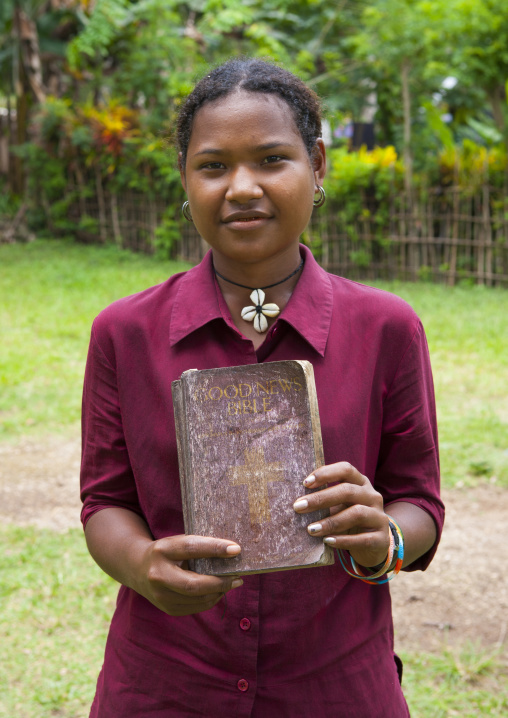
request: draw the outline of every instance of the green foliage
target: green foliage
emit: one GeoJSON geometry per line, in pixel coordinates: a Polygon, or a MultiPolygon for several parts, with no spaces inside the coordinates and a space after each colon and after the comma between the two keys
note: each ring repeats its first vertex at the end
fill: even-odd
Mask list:
{"type": "Polygon", "coordinates": [[[393,147],[377,148],[371,151],[362,148],[357,152],[348,152],[346,148],[333,149],[329,151],[328,156],[330,164],[326,180],[328,188],[332,196],[336,199],[358,194],[358,190],[372,189],[375,195],[379,200],[386,199],[389,188],[394,182],[399,186],[402,175],[402,166],[393,147]]]}
{"type": "Polygon", "coordinates": [[[51,63],[54,69],[65,57],[66,40],[61,37],[62,33],[66,38],[77,31],[79,23],[76,8],[67,3],[66,7],[54,8],[52,3],[48,3],[41,0],[1,0],[0,5],[0,93],[6,96],[16,94],[15,79],[20,58],[20,42],[15,29],[14,13],[16,8],[25,14],[28,19],[34,22],[37,29],[39,49],[45,61],[51,63]]]}
{"type": "Polygon", "coordinates": [[[104,58],[108,53],[111,44],[119,32],[127,23],[131,17],[130,8],[131,4],[130,0],[98,0],[94,5],[94,11],[89,15],[81,15],[85,22],[85,28],[69,45],[67,51],[70,67],[74,70],[82,67],[86,56],[92,60],[104,58]]]}
{"type": "Polygon", "coordinates": [[[59,144],[61,134],[68,132],[72,124],[73,114],[71,108],[72,102],[67,99],[49,96],[42,107],[38,111],[33,120],[33,127],[38,131],[41,141],[46,144],[59,144]]]}
{"type": "MultiPolygon", "coordinates": [[[[325,112],[332,123],[360,119],[370,99],[377,103],[376,132],[380,144],[392,145],[399,157],[406,145],[406,168],[397,160],[395,171],[373,168],[362,154],[333,157],[328,192],[342,203],[343,221],[355,233],[355,223],[365,209],[375,216],[381,242],[386,217],[383,210],[390,184],[398,188],[404,169],[409,173],[411,155],[406,137],[403,143],[403,119],[411,130],[411,148],[416,180],[425,175],[438,185],[450,183],[450,171],[469,153],[467,141],[479,146],[473,154],[481,159],[481,146],[506,155],[508,107],[505,88],[508,81],[508,20],[503,8],[505,0],[358,0],[358,2],[333,2],[332,0],[107,0],[66,4],[64,9],[54,9],[53,4],[24,0],[20,4],[37,21],[44,80],[51,87],[58,87],[59,97],[48,96],[32,113],[32,142],[38,149],[19,149],[29,174],[30,219],[33,226],[67,234],[73,228],[65,214],[77,195],[95,196],[98,181],[104,191],[118,194],[130,190],[163,199],[176,213],[180,195],[174,150],[161,139],[171,135],[182,100],[192,88],[194,80],[231,55],[265,56],[297,72],[325,98],[325,112]],[[408,70],[409,110],[402,108],[402,75],[408,70]],[[446,89],[442,80],[454,76],[457,86],[446,89]],[[66,47],[68,64],[62,63],[62,48],[66,47]],[[336,170],[339,162],[345,166],[342,172],[336,170]]],[[[12,75],[16,51],[12,43],[13,0],[7,0],[0,8],[0,68],[6,84],[0,86],[5,95],[12,75]]],[[[479,186],[480,174],[452,170],[453,178],[465,182],[474,174],[473,189],[479,186]]],[[[488,164],[493,183],[501,188],[504,170],[488,164]]],[[[354,250],[357,263],[365,263],[362,247],[354,250]]]]}
{"type": "Polygon", "coordinates": [[[87,233],[94,235],[99,235],[99,222],[95,219],[86,214],[82,214],[79,221],[78,226],[79,229],[87,233]]]}
{"type": "Polygon", "coordinates": [[[404,68],[408,74],[410,87],[411,113],[410,122],[414,133],[419,135],[417,150],[423,144],[422,158],[426,149],[425,138],[420,136],[421,124],[416,109],[432,92],[438,90],[442,77],[435,62],[436,48],[436,37],[439,33],[442,10],[441,2],[431,3],[420,0],[377,0],[366,4],[358,29],[351,41],[356,56],[362,63],[364,77],[368,78],[370,87],[376,89],[380,100],[376,121],[382,126],[388,126],[389,139],[396,142],[398,151],[402,151],[402,124],[404,117],[402,98],[402,76],[404,68]]]}
{"type": "Polygon", "coordinates": [[[69,233],[75,230],[75,223],[70,216],[70,210],[76,205],[78,197],[96,196],[98,176],[103,189],[117,193],[132,190],[151,197],[162,199],[174,205],[176,196],[180,198],[180,180],[175,149],[164,140],[143,127],[140,112],[124,106],[115,101],[96,107],[89,104],[72,104],[67,100],[50,97],[39,108],[32,122],[37,139],[13,150],[24,160],[28,175],[28,187],[32,203],[30,219],[33,226],[39,230],[45,224],[53,234],[57,232],[69,233]]]}
{"type": "Polygon", "coordinates": [[[470,116],[467,120],[467,125],[472,128],[481,139],[488,144],[500,144],[503,139],[502,133],[490,123],[478,120],[470,116]]]}
{"type": "Polygon", "coordinates": [[[499,146],[488,149],[475,143],[471,140],[465,139],[461,146],[453,146],[442,151],[439,156],[440,184],[445,185],[457,184],[471,193],[477,192],[487,179],[490,184],[501,188],[505,186],[506,174],[508,167],[508,159],[504,147],[499,146]]]}
{"type": "Polygon", "coordinates": [[[348,152],[346,148],[332,149],[329,153],[329,168],[325,186],[329,200],[336,205],[339,223],[347,230],[349,236],[353,239],[355,246],[348,257],[357,267],[366,268],[371,264],[377,246],[386,243],[390,206],[394,197],[401,188],[403,171],[402,166],[393,147],[384,148],[377,147],[372,152],[362,148],[357,152],[348,152]],[[362,226],[366,222],[372,226],[377,238],[377,243],[363,242],[358,236],[362,226]]]}
{"type": "Polygon", "coordinates": [[[21,202],[21,198],[11,196],[6,185],[6,182],[0,177],[0,219],[5,219],[9,220],[13,218],[19,208],[21,202]]]}
{"type": "Polygon", "coordinates": [[[446,123],[442,120],[441,111],[429,101],[424,101],[422,106],[426,113],[427,122],[430,129],[437,138],[442,146],[447,150],[454,150],[455,146],[455,143],[452,131],[446,123]]]}
{"type": "Polygon", "coordinates": [[[451,61],[461,72],[461,77],[472,84],[478,84],[490,93],[494,91],[500,86],[504,87],[508,74],[508,48],[506,44],[508,33],[508,18],[504,0],[452,0],[444,4],[444,23],[445,39],[455,41],[451,48],[451,61]]]}
{"type": "Polygon", "coordinates": [[[13,152],[24,159],[26,167],[30,168],[29,189],[37,199],[37,204],[29,215],[29,220],[33,229],[65,233],[73,230],[73,225],[68,216],[70,208],[76,199],[76,193],[68,190],[66,174],[66,166],[59,158],[46,152],[43,148],[33,143],[27,143],[14,148],[13,152]]]}
{"type": "Polygon", "coordinates": [[[181,237],[181,226],[179,221],[175,219],[173,208],[168,208],[164,214],[162,220],[155,233],[155,248],[156,256],[160,258],[167,259],[171,257],[174,247],[181,237]]]}

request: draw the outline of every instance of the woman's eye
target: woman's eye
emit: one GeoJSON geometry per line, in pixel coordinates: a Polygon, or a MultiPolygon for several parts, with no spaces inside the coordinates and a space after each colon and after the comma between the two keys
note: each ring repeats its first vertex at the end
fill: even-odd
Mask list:
{"type": "Polygon", "coordinates": [[[202,166],[203,169],[213,170],[217,170],[225,168],[223,164],[219,162],[210,162],[212,163],[207,163],[203,165],[202,166]]]}
{"type": "Polygon", "coordinates": [[[278,155],[272,155],[267,157],[263,160],[262,164],[270,164],[278,162],[283,160],[284,159],[282,156],[278,155]]]}

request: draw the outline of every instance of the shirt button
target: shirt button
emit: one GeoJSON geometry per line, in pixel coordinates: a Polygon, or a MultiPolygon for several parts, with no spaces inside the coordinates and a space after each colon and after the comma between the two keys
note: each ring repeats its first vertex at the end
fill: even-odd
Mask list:
{"type": "Polygon", "coordinates": [[[251,621],[247,618],[242,618],[240,622],[240,627],[243,631],[247,631],[250,629],[251,625],[251,621]]]}
{"type": "Polygon", "coordinates": [[[240,679],[237,684],[238,689],[243,692],[247,691],[249,687],[249,685],[248,681],[244,679],[240,679]]]}

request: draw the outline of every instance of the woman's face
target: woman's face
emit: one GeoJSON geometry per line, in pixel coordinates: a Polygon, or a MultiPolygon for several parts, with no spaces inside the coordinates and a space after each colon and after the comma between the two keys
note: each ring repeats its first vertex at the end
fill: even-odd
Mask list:
{"type": "Polygon", "coordinates": [[[239,91],[205,105],[195,115],[185,166],[182,172],[182,183],[187,193],[193,219],[200,234],[211,246],[217,259],[250,264],[294,252],[311,215],[316,184],[321,184],[325,171],[325,158],[323,143],[318,139],[316,157],[311,161],[288,105],[275,95],[239,91]]]}

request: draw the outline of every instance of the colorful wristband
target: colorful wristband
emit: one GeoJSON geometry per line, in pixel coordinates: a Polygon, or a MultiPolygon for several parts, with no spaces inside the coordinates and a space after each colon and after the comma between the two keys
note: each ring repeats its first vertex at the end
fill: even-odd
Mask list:
{"type": "Polygon", "coordinates": [[[349,553],[341,549],[337,549],[337,553],[339,557],[341,564],[348,575],[361,580],[372,585],[378,585],[383,584],[393,579],[399,572],[403,564],[404,552],[404,539],[402,531],[392,517],[388,516],[390,532],[390,544],[387,559],[380,570],[370,574],[363,572],[368,570],[359,567],[349,553]],[[396,562],[392,572],[387,572],[392,563],[394,555],[396,555],[396,562]],[[348,569],[346,565],[348,561],[353,572],[348,569]]]}

